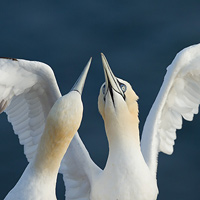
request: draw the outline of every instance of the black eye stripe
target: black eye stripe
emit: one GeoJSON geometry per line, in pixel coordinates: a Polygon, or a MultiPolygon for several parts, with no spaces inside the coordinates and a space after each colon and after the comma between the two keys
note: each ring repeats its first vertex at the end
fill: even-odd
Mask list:
{"type": "Polygon", "coordinates": [[[104,101],[106,100],[105,96],[107,95],[108,91],[110,91],[111,97],[113,101],[113,105],[114,103],[114,98],[113,93],[112,89],[113,90],[122,96],[124,100],[126,100],[126,96],[125,93],[127,89],[127,86],[126,85],[122,83],[116,78],[115,79],[113,78],[114,81],[116,85],[119,89],[119,91],[116,91],[116,89],[112,88],[110,82],[108,78],[108,86],[106,91],[106,86],[105,82],[104,85],[102,87],[102,92],[104,96],[104,101]],[[119,92],[120,91],[122,92],[119,92]]]}

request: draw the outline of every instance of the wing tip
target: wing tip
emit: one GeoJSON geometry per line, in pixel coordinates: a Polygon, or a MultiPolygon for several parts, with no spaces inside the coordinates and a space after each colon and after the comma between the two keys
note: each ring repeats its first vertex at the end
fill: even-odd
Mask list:
{"type": "Polygon", "coordinates": [[[0,103],[0,114],[6,109],[8,105],[8,101],[4,100],[3,99],[0,103]]]}
{"type": "Polygon", "coordinates": [[[172,154],[174,150],[173,145],[162,145],[164,146],[160,146],[160,151],[168,155],[172,155],[172,154]]]}

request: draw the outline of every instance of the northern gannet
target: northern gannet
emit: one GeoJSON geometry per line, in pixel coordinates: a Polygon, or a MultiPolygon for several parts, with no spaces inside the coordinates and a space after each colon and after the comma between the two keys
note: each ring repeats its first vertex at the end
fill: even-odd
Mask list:
{"type": "Polygon", "coordinates": [[[183,50],[177,55],[172,63],[167,69],[167,73],[158,95],[154,103],[145,123],[142,135],[141,144],[140,142],[138,125],[139,127],[137,96],[128,82],[115,77],[104,55],[102,53],[102,60],[106,82],[101,86],[98,102],[98,107],[104,121],[107,136],[109,144],[109,153],[107,162],[104,170],[98,177],[91,188],[91,200],[97,200],[104,199],[108,200],[115,199],[138,200],[157,200],[158,191],[156,178],[157,168],[157,162],[159,151],[171,155],[173,151],[174,140],[176,139],[176,129],[182,129],[182,118],[190,121],[193,119],[193,115],[198,113],[198,109],[200,102],[200,45],[194,45],[183,50]]]}
{"type": "MultiPolygon", "coordinates": [[[[72,140],[68,149],[62,161],[60,171],[63,175],[66,188],[66,200],[83,200],[114,199],[116,195],[125,196],[121,199],[133,200],[133,196],[128,196],[133,192],[135,196],[135,200],[145,199],[148,191],[155,200],[158,193],[156,179],[158,153],[163,152],[169,154],[173,153],[174,140],[176,139],[176,129],[181,129],[182,125],[182,117],[187,120],[192,121],[193,115],[198,113],[198,109],[200,96],[200,72],[199,68],[200,56],[200,44],[186,48],[178,53],[171,65],[167,68],[167,72],[160,90],[145,123],[140,144],[138,144],[139,136],[137,125],[137,119],[133,125],[136,134],[134,141],[136,152],[139,156],[138,160],[134,154],[133,161],[129,156],[121,157],[127,153],[119,151],[124,147],[124,139],[118,143],[120,134],[113,135],[109,133],[112,122],[105,122],[105,127],[107,127],[108,139],[110,143],[109,156],[105,171],[100,169],[91,159],[77,132],[72,140]],[[139,169],[137,176],[138,179],[132,180],[136,187],[132,189],[126,182],[131,182],[128,173],[135,174],[137,169],[122,168],[125,161],[129,161],[132,165],[136,162],[143,170],[139,169]],[[139,191],[143,190],[142,186],[150,184],[154,191],[144,190],[145,194],[139,194],[139,191]],[[114,164],[118,157],[120,154],[121,165],[118,166],[114,164]],[[106,184],[104,180],[109,181],[108,183],[113,183],[112,177],[117,181],[112,185],[106,184]],[[146,175],[148,181],[144,184],[146,175]],[[112,166],[116,168],[112,172],[112,166]],[[119,180],[119,176],[124,178],[119,180]],[[99,185],[102,181],[104,185],[99,185]]],[[[5,111],[8,115],[8,119],[12,124],[15,132],[19,137],[20,143],[24,145],[24,150],[29,162],[34,155],[43,130],[47,115],[53,104],[61,95],[54,76],[52,70],[44,64],[40,63],[26,61],[4,60],[0,60],[0,83],[4,96],[0,98],[2,108],[9,105],[5,111]],[[8,78],[11,73],[16,78],[12,80],[8,78]],[[28,81],[26,86],[20,83],[22,81],[28,81]]],[[[112,85],[113,89],[109,88],[110,94],[103,95],[107,88],[105,84],[100,88],[99,106],[102,116],[105,116],[105,110],[101,109],[102,98],[107,98],[111,105],[113,96],[117,106],[123,102],[125,113],[129,112],[129,108],[137,113],[137,105],[136,101],[137,97],[133,90],[131,97],[134,101],[130,103],[126,93],[131,94],[131,86],[126,82],[113,76],[113,80],[119,80],[121,83],[116,83],[112,85]],[[124,101],[130,105],[127,108],[124,101]],[[114,91],[116,88],[119,94],[114,91]]],[[[114,114],[111,109],[107,109],[107,113],[112,119],[114,114]]],[[[106,59],[103,59],[104,66],[108,65],[106,59]]],[[[117,126],[124,125],[119,120],[117,126]]],[[[110,85],[106,74],[107,86],[110,85]]],[[[127,148],[123,151],[129,151],[127,155],[131,153],[127,148]]],[[[113,73],[110,70],[110,80],[113,73]]],[[[108,71],[111,67],[107,67],[108,71]]],[[[113,126],[117,125],[113,122],[113,126]]],[[[131,113],[127,115],[131,116],[131,113]]]]}
{"type": "Polygon", "coordinates": [[[139,200],[155,200],[158,194],[158,190],[156,180],[149,169],[145,161],[140,148],[139,128],[138,109],[138,102],[137,104],[138,97],[129,83],[121,79],[115,77],[104,55],[102,53],[102,60],[105,77],[105,83],[101,86],[98,101],[98,105],[99,111],[103,118],[109,145],[109,154],[105,168],[95,181],[91,189],[91,200],[98,200],[103,199],[110,200],[114,199],[139,200]]]}
{"type": "MultiPolygon", "coordinates": [[[[91,63],[91,58],[79,78],[69,93],[59,98],[52,107],[47,117],[45,125],[44,132],[41,137],[38,147],[35,153],[18,182],[5,198],[5,200],[12,200],[16,199],[23,200],[56,200],[56,196],[55,191],[57,176],[61,161],[72,139],[79,128],[82,118],[83,108],[81,96],[88,71],[91,63]]],[[[3,95],[5,100],[1,100],[1,111],[3,111],[8,105],[7,111],[11,120],[15,119],[15,124],[18,124],[17,128],[22,127],[24,131],[22,135],[19,136],[21,142],[29,138],[26,134],[34,130],[22,126],[23,122],[17,122],[20,121],[19,114],[26,121],[29,113],[21,108],[22,114],[18,113],[15,118],[15,112],[12,112],[16,105],[19,109],[25,104],[16,104],[14,99],[10,101],[8,93],[6,98],[4,91],[3,95]],[[10,110],[9,106],[12,106],[10,110]]],[[[18,71],[20,69],[17,65],[21,67],[25,64],[30,64],[28,61],[19,60],[15,60],[14,67],[9,65],[9,64],[13,65],[11,61],[7,59],[1,59],[1,68],[6,67],[4,75],[6,79],[7,72],[6,70],[10,71],[10,68],[20,75],[18,71]],[[4,67],[2,64],[4,62],[4,67]]],[[[26,77],[28,82],[24,85],[24,81],[21,84],[20,77],[15,77],[15,82],[17,79],[21,87],[26,87],[32,83],[32,78],[38,78],[31,75],[27,77],[24,75],[29,75],[29,72],[25,68],[24,74],[20,74],[26,77]]],[[[41,106],[37,107],[32,110],[33,118],[36,117],[38,112],[40,112],[41,106]]],[[[29,95],[28,102],[37,102],[37,97],[29,95]]],[[[10,94],[14,93],[15,95],[21,91],[13,89],[10,94]]],[[[45,69],[46,66],[40,63],[30,63],[32,64],[39,65],[45,69]]],[[[32,128],[34,121],[29,120],[29,124],[32,128]]],[[[43,95],[42,91],[44,92],[41,87],[40,95],[43,95]]],[[[41,76],[48,76],[48,74],[41,74],[41,76]]],[[[48,84],[44,86],[48,87],[48,84]]]]}
{"type": "Polygon", "coordinates": [[[198,114],[198,108],[200,101],[200,43],[184,49],[176,55],[176,57],[168,68],[162,85],[155,101],[149,113],[143,129],[141,141],[140,142],[138,125],[139,121],[138,114],[137,96],[128,82],[122,80],[114,76],[105,57],[102,54],[102,59],[106,82],[101,86],[98,101],[99,110],[103,118],[106,132],[109,144],[109,156],[104,170],[99,169],[91,160],[85,148],[77,148],[72,142],[74,151],[64,154],[69,159],[64,159],[68,164],[63,174],[67,190],[66,195],[66,200],[80,199],[89,200],[125,200],[156,200],[158,193],[157,178],[156,176],[157,172],[158,154],[161,152],[171,155],[173,151],[174,142],[176,138],[176,129],[182,129],[182,118],[192,122],[194,114],[198,114]],[[81,151],[83,155],[88,155],[86,161],[81,156],[77,156],[81,151]],[[80,185],[83,188],[79,189],[80,185]]]}

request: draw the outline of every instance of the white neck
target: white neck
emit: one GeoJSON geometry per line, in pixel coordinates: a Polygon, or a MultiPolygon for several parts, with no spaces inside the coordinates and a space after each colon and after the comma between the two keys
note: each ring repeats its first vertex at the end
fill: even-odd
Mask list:
{"type": "Polygon", "coordinates": [[[140,153],[140,141],[139,137],[138,120],[134,121],[131,122],[133,123],[121,123],[114,120],[110,120],[108,124],[107,124],[105,120],[105,126],[109,144],[109,154],[108,158],[107,165],[113,164],[114,161],[115,163],[122,162],[123,159],[123,163],[128,162],[129,162],[131,158],[137,154],[136,152],[140,153]]]}
{"type": "Polygon", "coordinates": [[[13,189],[8,195],[8,199],[24,199],[22,200],[29,199],[41,199],[56,200],[55,189],[58,171],[60,164],[62,158],[70,142],[71,138],[71,134],[63,134],[63,132],[55,131],[51,125],[49,128],[45,128],[45,130],[41,138],[40,144],[39,144],[35,158],[31,161],[25,170],[22,176],[16,185],[13,189]]]}

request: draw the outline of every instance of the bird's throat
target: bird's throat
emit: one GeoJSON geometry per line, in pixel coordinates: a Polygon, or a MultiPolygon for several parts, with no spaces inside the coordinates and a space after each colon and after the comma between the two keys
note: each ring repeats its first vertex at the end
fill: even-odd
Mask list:
{"type": "Polygon", "coordinates": [[[57,132],[54,130],[50,129],[46,130],[46,128],[41,138],[40,144],[39,144],[34,164],[35,169],[40,173],[46,173],[51,174],[57,176],[58,170],[60,166],[61,161],[72,139],[74,134],[66,134],[59,130],[57,132]],[[71,135],[72,137],[69,136],[71,135]]]}
{"type": "Polygon", "coordinates": [[[106,132],[108,140],[109,146],[109,155],[115,155],[123,153],[126,155],[128,155],[134,151],[133,149],[137,149],[140,150],[140,143],[139,132],[138,123],[132,124],[128,123],[130,124],[128,126],[125,122],[124,124],[113,120],[114,121],[109,121],[109,123],[107,124],[105,123],[106,132]]]}

